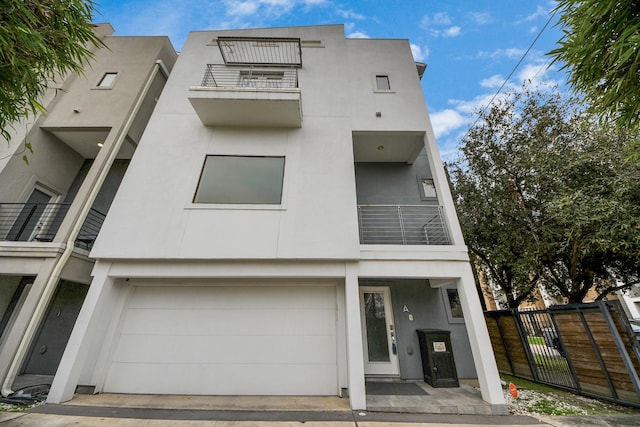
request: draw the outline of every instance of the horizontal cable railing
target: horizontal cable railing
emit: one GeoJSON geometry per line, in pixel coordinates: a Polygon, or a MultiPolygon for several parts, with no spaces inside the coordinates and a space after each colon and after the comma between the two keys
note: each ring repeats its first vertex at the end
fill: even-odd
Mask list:
{"type": "Polygon", "coordinates": [[[274,89],[289,89],[298,87],[297,73],[297,69],[293,67],[289,68],[274,70],[274,69],[251,67],[230,67],[223,65],[211,64],[207,64],[204,76],[201,83],[202,87],[239,88],[274,89]]]}
{"type": "Polygon", "coordinates": [[[433,205],[358,205],[358,213],[361,244],[425,245],[451,245],[447,231],[441,206],[433,205]]]}
{"type": "MultiPolygon", "coordinates": [[[[35,241],[48,242],[53,241],[70,207],[70,203],[0,203],[0,240],[9,241],[35,241]]],[[[91,208],[75,242],[75,246],[87,249],[91,249],[104,220],[105,214],[91,208]]]]}
{"type": "Polygon", "coordinates": [[[75,246],[90,250],[104,222],[106,215],[92,208],[91,208],[85,220],[75,241],[75,246]]]}

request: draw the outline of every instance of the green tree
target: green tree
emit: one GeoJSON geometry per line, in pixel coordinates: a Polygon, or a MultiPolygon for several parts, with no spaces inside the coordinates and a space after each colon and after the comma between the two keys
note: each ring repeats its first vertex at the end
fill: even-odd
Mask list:
{"type": "Polygon", "coordinates": [[[0,0],[0,135],[8,141],[10,136],[8,127],[17,121],[32,114],[43,113],[44,109],[39,100],[54,80],[70,72],[82,73],[82,69],[93,56],[90,48],[105,46],[94,31],[91,22],[95,3],[90,0],[0,0]]]}
{"type": "Polygon", "coordinates": [[[592,107],[592,111],[606,120],[612,120],[622,128],[640,128],[640,0],[559,0],[556,10],[561,13],[560,23],[563,33],[557,48],[550,52],[553,57],[564,64],[563,68],[569,70],[569,81],[575,92],[583,94],[592,107]]]}
{"type": "Polygon", "coordinates": [[[601,129],[591,116],[573,107],[575,103],[553,94],[524,90],[494,103],[462,141],[462,157],[449,167],[460,220],[470,250],[491,282],[506,298],[511,308],[532,297],[532,291],[541,283],[547,291],[566,298],[570,302],[581,302],[592,287],[602,298],[617,289],[634,285],[640,273],[640,170],[634,163],[624,160],[629,155],[631,136],[620,131],[601,129]]]}

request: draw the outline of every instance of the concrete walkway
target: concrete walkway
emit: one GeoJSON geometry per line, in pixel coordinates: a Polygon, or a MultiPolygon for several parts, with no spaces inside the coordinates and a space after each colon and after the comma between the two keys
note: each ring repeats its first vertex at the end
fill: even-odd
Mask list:
{"type": "Polygon", "coordinates": [[[540,417],[540,421],[530,416],[435,414],[355,411],[349,409],[348,400],[335,397],[307,397],[169,396],[144,395],[100,394],[96,395],[76,395],[72,401],[61,405],[48,404],[39,406],[22,413],[0,412],[0,427],[64,427],[72,425],[95,427],[115,426],[132,427],[201,427],[205,426],[256,427],[380,427],[384,426],[407,427],[433,426],[437,425],[450,427],[463,426],[505,426],[518,427],[551,425],[556,427],[575,426],[639,426],[637,415],[606,415],[595,417],[540,417]]]}
{"type": "Polygon", "coordinates": [[[357,411],[350,410],[348,399],[333,397],[215,396],[185,396],[108,394],[86,395],[77,394],[71,401],[61,405],[47,404],[35,407],[24,413],[0,413],[0,427],[20,427],[24,426],[57,427],[72,425],[89,426],[143,426],[156,427],[181,426],[284,427],[302,426],[307,427],[360,427],[441,425],[506,426],[545,425],[532,417],[514,416],[425,414],[411,413],[357,411]]]}

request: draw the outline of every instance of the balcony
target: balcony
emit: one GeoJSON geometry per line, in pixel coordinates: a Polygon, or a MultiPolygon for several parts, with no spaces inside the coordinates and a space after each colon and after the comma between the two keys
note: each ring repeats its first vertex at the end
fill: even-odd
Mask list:
{"type": "Polygon", "coordinates": [[[451,244],[444,220],[442,207],[437,205],[358,205],[358,214],[360,237],[360,244],[383,245],[447,245],[451,244]]]}
{"type": "Polygon", "coordinates": [[[238,66],[208,64],[200,85],[189,87],[189,100],[204,126],[284,127],[289,128],[302,127],[301,91],[298,87],[297,68],[238,66]]]}
{"type": "MultiPolygon", "coordinates": [[[[57,233],[63,220],[69,209],[70,204],[42,203],[0,203],[0,240],[8,241],[37,242],[51,242],[57,233]]],[[[75,246],[83,249],[90,250],[105,219],[106,215],[92,208],[84,222],[76,239],[75,246]]]]}

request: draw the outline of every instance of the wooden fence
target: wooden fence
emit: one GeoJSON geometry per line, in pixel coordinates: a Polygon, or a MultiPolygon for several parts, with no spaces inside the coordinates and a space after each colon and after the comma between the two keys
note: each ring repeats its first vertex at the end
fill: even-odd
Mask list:
{"type": "Polygon", "coordinates": [[[589,396],[640,408],[640,343],[631,328],[626,315],[618,301],[600,301],[595,303],[575,304],[552,307],[546,310],[523,311],[511,310],[490,311],[484,312],[499,372],[571,390],[589,396]]]}

